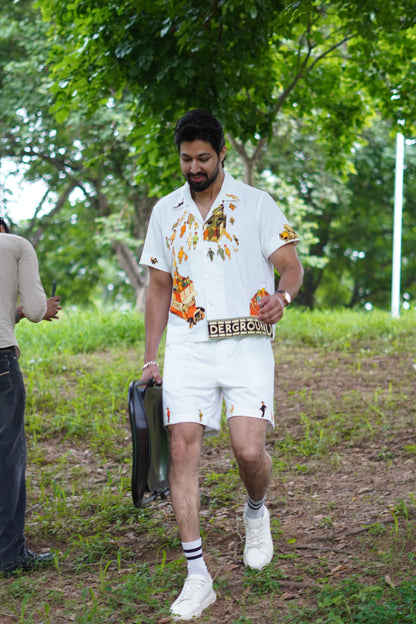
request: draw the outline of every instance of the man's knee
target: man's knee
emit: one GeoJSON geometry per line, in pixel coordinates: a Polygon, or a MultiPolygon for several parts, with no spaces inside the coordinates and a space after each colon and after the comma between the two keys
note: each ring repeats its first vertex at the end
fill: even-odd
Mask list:
{"type": "Polygon", "coordinates": [[[192,423],[193,426],[189,427],[185,425],[176,425],[169,427],[170,439],[170,458],[171,464],[192,463],[199,460],[201,449],[202,434],[201,427],[192,423]]]}
{"type": "Polygon", "coordinates": [[[244,447],[235,449],[235,456],[238,463],[240,467],[247,471],[255,470],[265,462],[267,461],[267,453],[264,446],[258,447],[260,446],[247,444],[244,447]]]}

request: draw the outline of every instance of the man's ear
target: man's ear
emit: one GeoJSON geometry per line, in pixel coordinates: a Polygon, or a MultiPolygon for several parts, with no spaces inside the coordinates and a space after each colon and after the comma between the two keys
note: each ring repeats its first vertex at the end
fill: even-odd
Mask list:
{"type": "Polygon", "coordinates": [[[227,148],[224,144],[224,146],[221,150],[219,155],[220,159],[221,164],[222,163],[224,162],[227,150],[227,148]]]}

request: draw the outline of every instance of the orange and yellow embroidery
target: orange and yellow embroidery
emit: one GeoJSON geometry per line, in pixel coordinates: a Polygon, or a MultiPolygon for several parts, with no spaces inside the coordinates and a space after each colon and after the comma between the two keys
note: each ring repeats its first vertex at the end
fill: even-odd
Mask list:
{"type": "Polygon", "coordinates": [[[280,239],[284,240],[285,242],[298,239],[298,237],[295,232],[293,228],[287,224],[284,225],[284,230],[279,235],[280,239]]]}

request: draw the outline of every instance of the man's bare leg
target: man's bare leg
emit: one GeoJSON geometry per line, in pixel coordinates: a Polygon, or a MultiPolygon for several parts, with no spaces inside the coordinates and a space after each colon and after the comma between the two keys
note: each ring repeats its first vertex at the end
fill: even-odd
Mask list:
{"type": "Polygon", "coordinates": [[[228,420],[232,447],[239,466],[240,477],[247,490],[248,499],[244,515],[244,520],[246,531],[246,540],[244,552],[244,563],[250,567],[260,569],[270,562],[273,555],[273,546],[271,537],[269,512],[264,505],[264,501],[272,470],[272,460],[265,446],[267,422],[260,419],[236,416],[228,420]]]}
{"type": "Polygon", "coordinates": [[[185,555],[187,559],[188,575],[181,593],[171,607],[171,613],[177,619],[182,619],[186,620],[200,615],[204,609],[217,599],[212,584],[212,579],[209,574],[203,557],[199,514],[200,509],[199,476],[200,456],[204,427],[195,423],[181,423],[169,426],[171,448],[169,476],[170,495],[185,555]]]}
{"type": "Polygon", "coordinates": [[[268,422],[260,419],[246,417],[234,416],[228,421],[233,451],[239,466],[240,477],[247,490],[249,496],[254,500],[259,500],[264,498],[269,483],[272,470],[272,461],[270,456],[265,447],[266,431],[268,422]]]}
{"type": "Polygon", "coordinates": [[[181,539],[185,542],[189,542],[198,539],[200,535],[200,522],[199,517],[200,505],[199,482],[199,470],[202,439],[204,427],[195,423],[181,423],[167,427],[170,434],[170,458],[169,479],[170,495],[181,539]]]}

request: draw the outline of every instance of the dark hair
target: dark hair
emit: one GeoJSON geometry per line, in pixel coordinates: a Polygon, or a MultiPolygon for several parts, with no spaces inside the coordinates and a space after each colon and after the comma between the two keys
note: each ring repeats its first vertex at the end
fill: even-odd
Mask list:
{"type": "Polygon", "coordinates": [[[9,228],[6,222],[3,218],[0,217],[0,226],[3,226],[5,233],[9,233],[9,228]]]}
{"type": "Polygon", "coordinates": [[[177,121],[174,134],[174,141],[178,150],[180,149],[180,144],[184,141],[190,141],[201,140],[209,142],[218,155],[225,145],[224,132],[221,124],[215,117],[208,112],[202,109],[194,109],[189,111],[177,121]]]}

